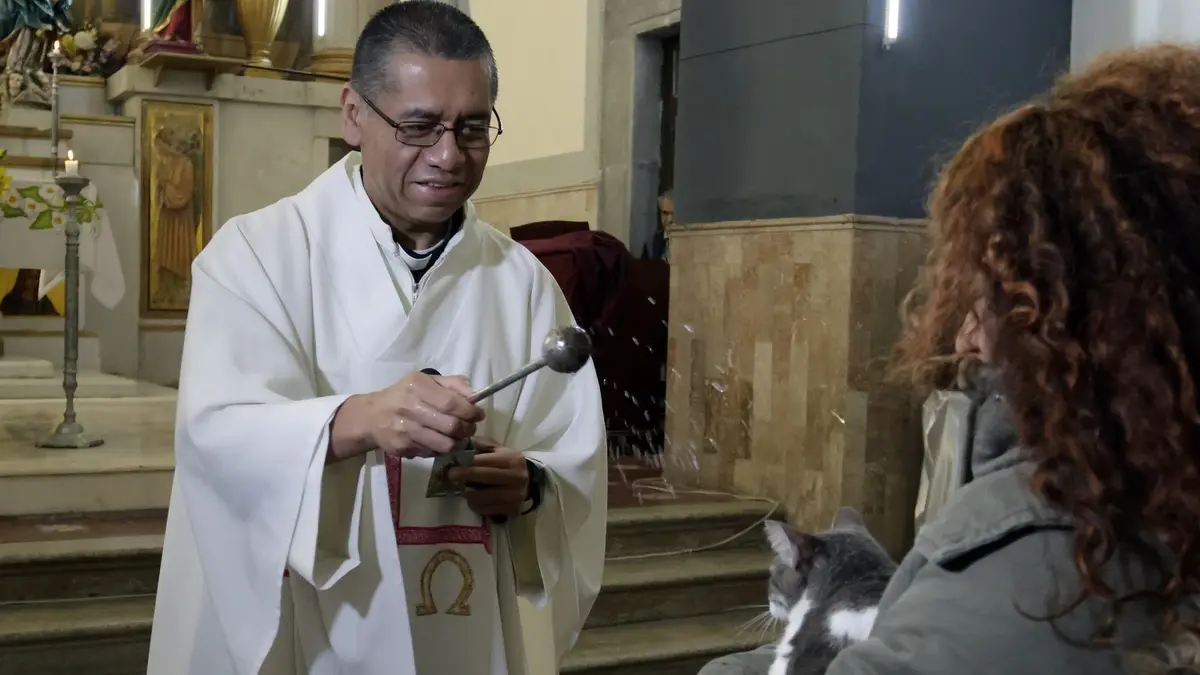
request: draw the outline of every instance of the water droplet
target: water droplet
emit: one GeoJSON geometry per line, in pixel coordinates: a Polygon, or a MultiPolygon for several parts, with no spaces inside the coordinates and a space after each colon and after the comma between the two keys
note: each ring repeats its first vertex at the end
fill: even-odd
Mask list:
{"type": "Polygon", "coordinates": [[[693,334],[695,333],[694,327],[690,324],[689,324],[684,323],[683,327],[688,333],[693,334]]]}
{"type": "Polygon", "coordinates": [[[647,299],[651,305],[656,305],[656,302],[654,298],[648,296],[647,299]]]}
{"type": "Polygon", "coordinates": [[[636,337],[632,338],[631,338],[634,344],[640,346],[640,343],[636,337]]]}
{"type": "Polygon", "coordinates": [[[720,393],[724,393],[725,387],[722,382],[713,381],[709,383],[714,389],[720,393]]]}
{"type": "Polygon", "coordinates": [[[831,410],[832,415],[842,424],[846,423],[845,419],[835,411],[831,410]]]}

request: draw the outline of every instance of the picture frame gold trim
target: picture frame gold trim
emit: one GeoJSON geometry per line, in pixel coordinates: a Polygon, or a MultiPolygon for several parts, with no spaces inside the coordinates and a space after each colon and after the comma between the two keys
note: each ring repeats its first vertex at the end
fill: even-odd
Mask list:
{"type": "Polygon", "coordinates": [[[173,115],[196,115],[202,147],[202,162],[192,170],[199,171],[202,177],[199,198],[200,208],[197,220],[197,253],[210,241],[213,231],[214,122],[215,110],[213,104],[147,99],[142,101],[140,119],[140,154],[141,224],[139,307],[141,317],[155,319],[186,318],[188,309],[175,307],[169,308],[157,307],[153,297],[151,260],[156,201],[156,191],[153,184],[155,161],[154,141],[161,117],[173,115]]]}

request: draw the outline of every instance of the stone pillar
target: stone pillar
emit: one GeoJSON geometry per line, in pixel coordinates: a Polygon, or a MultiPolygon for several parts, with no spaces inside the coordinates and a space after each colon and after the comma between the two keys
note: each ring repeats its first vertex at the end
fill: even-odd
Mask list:
{"type": "Polygon", "coordinates": [[[927,246],[922,206],[938,160],[954,150],[972,129],[998,112],[1043,90],[1068,63],[1071,0],[902,0],[899,40],[885,49],[883,37],[884,0],[841,0],[834,2],[683,0],[675,167],[676,230],[671,234],[671,299],[666,466],[669,479],[679,483],[779,499],[793,521],[807,528],[826,528],[839,505],[855,506],[893,554],[903,554],[910,542],[921,458],[918,408],[908,389],[884,383],[888,359],[900,329],[898,307],[913,283],[927,246]]]}
{"type": "Polygon", "coordinates": [[[354,47],[360,32],[374,12],[387,3],[380,0],[326,0],[325,7],[326,14],[324,35],[319,36],[315,34],[316,27],[314,24],[314,49],[311,68],[314,72],[349,78],[353,61],[354,47]]]}

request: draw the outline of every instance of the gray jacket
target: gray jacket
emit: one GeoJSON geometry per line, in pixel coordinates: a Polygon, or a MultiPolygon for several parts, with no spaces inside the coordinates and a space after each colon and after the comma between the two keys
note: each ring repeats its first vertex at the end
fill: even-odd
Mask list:
{"type": "MultiPolygon", "coordinates": [[[[1060,611],[1075,598],[1080,581],[1073,565],[1073,532],[1070,520],[1037,497],[1029,488],[1031,466],[1022,459],[1006,404],[987,384],[972,395],[968,473],[938,515],[922,529],[885,592],[870,639],[845,649],[827,670],[827,675],[998,675],[1003,674],[1128,675],[1123,651],[1086,644],[1104,614],[1100,602],[1089,601],[1052,623],[1038,618],[1060,611]]],[[[1124,609],[1119,631],[1125,645],[1146,645],[1151,638],[1153,622],[1135,606],[1124,609]]],[[[1108,581],[1121,590],[1137,580],[1127,581],[1112,564],[1108,581]]]]}

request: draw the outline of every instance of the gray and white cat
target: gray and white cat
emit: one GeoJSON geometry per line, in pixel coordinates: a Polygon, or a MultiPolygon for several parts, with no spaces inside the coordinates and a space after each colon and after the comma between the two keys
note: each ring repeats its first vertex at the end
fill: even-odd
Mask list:
{"type": "Polygon", "coordinates": [[[873,626],[882,594],[897,566],[867,530],[860,515],[853,509],[844,506],[837,514],[829,531],[808,535],[782,522],[766,521],[766,535],[776,557],[771,569],[768,596],[771,616],[787,624],[767,675],[818,675],[824,672],[835,656],[850,643],[866,639],[873,626]]]}

